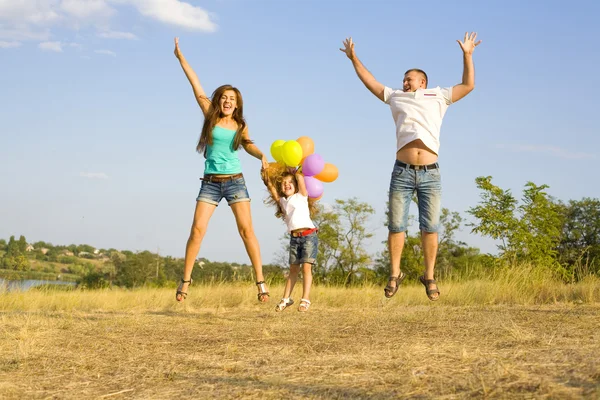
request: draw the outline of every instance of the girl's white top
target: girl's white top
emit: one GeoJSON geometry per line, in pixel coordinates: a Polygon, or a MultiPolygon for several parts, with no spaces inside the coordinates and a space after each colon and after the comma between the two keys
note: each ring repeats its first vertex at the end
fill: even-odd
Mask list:
{"type": "Polygon", "coordinates": [[[296,193],[288,198],[282,197],[280,199],[280,203],[285,214],[284,216],[288,232],[298,229],[305,228],[311,229],[316,227],[315,226],[311,219],[308,204],[308,197],[304,196],[299,193],[296,193]]]}

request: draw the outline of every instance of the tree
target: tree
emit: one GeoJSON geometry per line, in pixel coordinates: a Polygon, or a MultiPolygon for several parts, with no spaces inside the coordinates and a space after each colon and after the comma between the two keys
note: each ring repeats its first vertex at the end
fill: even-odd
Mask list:
{"type": "MultiPolygon", "coordinates": [[[[318,253],[316,263],[313,267],[313,279],[318,282],[327,280],[327,273],[334,262],[336,256],[339,252],[341,246],[339,233],[342,229],[340,219],[334,208],[326,209],[321,205],[319,205],[319,210],[312,219],[315,224],[319,229],[319,240],[318,253]]],[[[286,254],[289,250],[289,240],[285,242],[286,254]]]]}
{"type": "Polygon", "coordinates": [[[560,210],[560,206],[545,192],[547,185],[538,186],[531,182],[526,183],[523,193],[522,204],[517,206],[518,202],[509,190],[504,190],[491,183],[492,176],[478,177],[476,181],[477,187],[482,191],[481,196],[482,200],[478,206],[471,208],[468,212],[476,218],[477,222],[468,224],[473,227],[472,232],[481,234],[501,241],[499,247],[502,258],[510,262],[529,262],[535,265],[548,267],[566,278],[565,271],[557,261],[557,247],[560,240],[560,234],[563,221],[560,210]]]}
{"type": "Polygon", "coordinates": [[[26,254],[28,244],[27,243],[25,236],[21,235],[17,244],[19,254],[24,255],[26,254]]]}
{"type": "Polygon", "coordinates": [[[10,269],[22,271],[26,271],[30,269],[29,261],[27,257],[21,254],[14,256],[9,256],[5,255],[2,260],[2,267],[6,269],[10,269]]]}
{"type": "Polygon", "coordinates": [[[95,250],[95,248],[89,245],[86,244],[76,245],[76,254],[78,254],[82,252],[93,254],[95,250]]]}
{"type": "Polygon", "coordinates": [[[440,223],[441,229],[439,233],[439,247],[448,246],[454,244],[454,236],[457,230],[459,230],[463,220],[458,212],[452,212],[446,208],[442,208],[440,218],[440,223]]]}
{"type": "MultiPolygon", "coordinates": [[[[121,286],[130,287],[135,287],[142,286],[151,281],[157,281],[156,274],[156,255],[148,251],[144,251],[139,253],[130,255],[124,258],[124,259],[118,255],[112,257],[116,272],[116,283],[121,286]]],[[[164,271],[161,276],[159,269],[159,279],[164,277],[164,271]]]]}
{"type": "Polygon", "coordinates": [[[577,280],[588,274],[593,273],[600,274],[600,199],[584,198],[578,201],[572,200],[567,204],[561,204],[564,223],[561,232],[561,239],[558,246],[559,259],[561,263],[578,275],[577,280]]]}
{"type": "Polygon", "coordinates": [[[40,241],[33,243],[33,247],[36,249],[46,248],[50,250],[53,247],[51,243],[48,243],[43,241],[40,241]]]}
{"type": "Polygon", "coordinates": [[[361,270],[363,277],[366,271],[362,269],[368,267],[371,262],[371,258],[365,249],[366,241],[374,235],[367,230],[367,224],[370,216],[374,214],[374,210],[368,203],[360,202],[355,198],[345,200],[335,200],[335,204],[332,209],[326,210],[321,206],[320,212],[315,216],[314,221],[319,228],[319,251],[315,271],[315,275],[322,277],[327,273],[327,280],[331,282],[337,282],[349,285],[356,281],[361,270]]]}
{"type": "Polygon", "coordinates": [[[480,205],[469,209],[468,213],[472,215],[478,220],[478,224],[470,223],[468,225],[473,227],[472,232],[481,234],[502,241],[498,247],[500,251],[504,253],[509,251],[511,244],[509,243],[511,232],[515,231],[517,222],[514,213],[517,205],[517,201],[512,195],[510,190],[504,190],[491,184],[492,176],[476,178],[476,185],[482,191],[480,205]]]}
{"type": "Polygon", "coordinates": [[[26,240],[24,236],[20,236],[18,241],[15,240],[14,236],[11,236],[8,243],[4,257],[2,259],[2,263],[3,268],[10,269],[25,271],[25,270],[29,270],[30,266],[29,260],[26,256],[26,250],[27,244],[26,240]]]}
{"type": "Polygon", "coordinates": [[[10,236],[8,244],[7,244],[5,257],[15,257],[20,254],[17,242],[15,240],[14,236],[10,236]]]}
{"type": "Polygon", "coordinates": [[[440,218],[440,226],[441,228],[438,237],[439,243],[438,248],[438,252],[436,260],[436,276],[440,278],[450,275],[456,263],[455,259],[457,254],[463,247],[467,247],[465,243],[456,244],[454,237],[457,230],[459,230],[462,222],[462,218],[458,212],[452,212],[446,208],[442,208],[440,218]]]}
{"type": "Polygon", "coordinates": [[[364,247],[366,240],[371,238],[373,234],[367,231],[367,223],[370,216],[375,213],[374,209],[367,203],[359,202],[355,197],[348,200],[336,200],[336,205],[335,207],[339,214],[344,228],[341,240],[341,251],[338,255],[335,267],[345,274],[344,284],[348,285],[352,283],[359,268],[363,268],[367,266],[371,263],[371,258],[364,247]]]}

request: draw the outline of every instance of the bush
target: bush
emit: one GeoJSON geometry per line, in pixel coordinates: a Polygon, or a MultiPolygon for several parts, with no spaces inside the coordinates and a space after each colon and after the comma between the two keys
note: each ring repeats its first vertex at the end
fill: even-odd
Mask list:
{"type": "Polygon", "coordinates": [[[107,288],[111,286],[110,282],[107,278],[106,274],[96,271],[91,271],[84,275],[79,283],[83,288],[90,289],[98,289],[107,288]]]}

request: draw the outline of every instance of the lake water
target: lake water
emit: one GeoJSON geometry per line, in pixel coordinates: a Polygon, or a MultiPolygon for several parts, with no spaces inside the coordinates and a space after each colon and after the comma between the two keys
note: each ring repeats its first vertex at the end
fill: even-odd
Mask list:
{"type": "Polygon", "coordinates": [[[0,277],[0,292],[5,291],[11,292],[12,291],[26,291],[31,288],[42,285],[59,285],[76,286],[76,282],[59,281],[49,280],[35,280],[31,279],[25,280],[6,280],[0,277]]]}

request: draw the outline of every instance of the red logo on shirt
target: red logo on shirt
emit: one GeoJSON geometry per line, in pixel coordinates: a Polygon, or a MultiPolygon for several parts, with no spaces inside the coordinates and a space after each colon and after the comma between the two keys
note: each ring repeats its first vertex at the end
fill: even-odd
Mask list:
{"type": "Polygon", "coordinates": [[[436,94],[430,93],[425,93],[424,96],[436,96],[436,94]]]}

